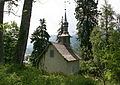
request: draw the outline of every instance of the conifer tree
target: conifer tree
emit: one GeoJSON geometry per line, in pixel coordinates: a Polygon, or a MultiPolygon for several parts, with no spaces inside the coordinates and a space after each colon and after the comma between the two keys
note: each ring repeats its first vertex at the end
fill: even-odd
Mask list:
{"type": "Polygon", "coordinates": [[[85,60],[87,60],[91,59],[92,53],[92,49],[91,51],[92,46],[90,40],[89,42],[90,38],[90,35],[94,27],[97,26],[98,23],[97,20],[98,13],[97,8],[98,0],[97,1],[96,3],[95,0],[77,0],[77,7],[75,8],[76,14],[76,18],[78,22],[77,25],[78,34],[77,32],[78,38],[78,39],[80,42],[80,47],[82,55],[83,56],[85,60]]]}
{"type": "Polygon", "coordinates": [[[33,33],[31,39],[31,43],[33,43],[33,51],[31,55],[31,61],[34,67],[35,66],[39,66],[37,65],[39,61],[38,60],[40,59],[38,59],[41,54],[46,47],[48,46],[49,42],[49,38],[50,36],[47,32],[45,19],[40,19],[40,26],[38,26],[38,27],[33,33]]]}

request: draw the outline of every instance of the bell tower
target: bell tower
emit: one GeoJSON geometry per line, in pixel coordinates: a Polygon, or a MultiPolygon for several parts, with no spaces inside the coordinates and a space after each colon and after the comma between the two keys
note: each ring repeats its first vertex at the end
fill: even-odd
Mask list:
{"type": "Polygon", "coordinates": [[[70,46],[70,36],[68,30],[68,24],[69,24],[67,20],[66,10],[65,8],[65,13],[64,20],[62,24],[63,28],[63,33],[62,31],[61,35],[58,36],[61,44],[66,44],[64,45],[70,46]]]}

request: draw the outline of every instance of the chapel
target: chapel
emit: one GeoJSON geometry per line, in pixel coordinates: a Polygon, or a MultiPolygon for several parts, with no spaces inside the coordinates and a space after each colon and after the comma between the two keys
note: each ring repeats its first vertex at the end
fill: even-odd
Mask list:
{"type": "Polygon", "coordinates": [[[45,49],[40,56],[39,68],[48,72],[61,72],[67,74],[73,74],[78,72],[80,67],[79,68],[80,57],[74,53],[74,52],[70,46],[70,37],[71,37],[68,31],[68,24],[69,24],[67,20],[66,11],[65,9],[65,14],[64,19],[62,23],[62,32],[59,36],[58,34],[59,41],[58,43],[54,42],[50,42],[50,43],[45,49]]]}

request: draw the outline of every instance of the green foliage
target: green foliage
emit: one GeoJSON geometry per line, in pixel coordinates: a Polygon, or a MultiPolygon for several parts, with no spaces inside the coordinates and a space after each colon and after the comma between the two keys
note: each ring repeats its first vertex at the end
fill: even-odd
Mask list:
{"type": "Polygon", "coordinates": [[[120,59],[119,55],[120,51],[120,32],[116,29],[115,28],[116,25],[114,16],[114,12],[109,4],[108,5],[106,1],[104,6],[103,4],[102,13],[102,14],[100,18],[100,26],[96,27],[92,32],[90,39],[90,40],[92,44],[92,49],[94,58],[94,62],[97,68],[99,68],[98,71],[100,71],[100,77],[98,77],[105,81],[108,80],[116,80],[118,82],[120,81],[118,75],[119,77],[120,69],[119,71],[120,67],[120,63],[119,65],[120,59]]]}
{"type": "Polygon", "coordinates": [[[49,43],[49,39],[50,35],[48,34],[46,30],[48,30],[46,28],[46,24],[45,19],[40,19],[40,26],[38,26],[38,27],[34,32],[32,35],[31,39],[31,43],[33,43],[33,51],[31,55],[31,61],[33,65],[33,66],[37,66],[38,59],[42,52],[46,47],[49,43]]]}
{"type": "MultiPolygon", "coordinates": [[[[86,61],[82,60],[80,63],[80,68],[81,68],[79,73],[83,75],[85,75],[91,77],[100,81],[100,83],[99,85],[105,85],[105,83],[109,85],[111,85],[115,84],[115,82],[119,83],[120,82],[119,78],[120,79],[119,75],[120,71],[120,66],[119,62],[120,58],[119,56],[120,50],[120,33],[119,28],[118,28],[120,24],[119,23],[119,15],[116,19],[115,13],[111,7],[111,5],[106,3],[108,2],[105,0],[105,5],[103,5],[101,13],[99,20],[99,25],[93,28],[93,29],[90,33],[90,37],[89,41],[91,44],[93,55],[92,53],[93,59],[86,61]],[[118,21],[115,20],[118,18],[118,21]],[[117,25],[116,23],[117,21],[117,25]],[[117,30],[116,28],[117,26],[117,30]],[[101,83],[102,81],[102,84],[101,83]]],[[[86,52],[83,52],[88,49],[86,46],[82,46],[81,50],[82,54],[86,52]]],[[[83,15],[81,14],[79,15],[78,14],[78,19],[83,19],[79,17],[81,16],[80,15],[83,15]]],[[[86,54],[89,55],[90,49],[89,51],[88,50],[86,54]]],[[[85,33],[87,32],[81,29],[80,28],[81,32],[84,31],[85,33]]],[[[82,22],[79,22],[78,26],[79,28],[80,26],[79,24],[82,22]]],[[[83,2],[81,2],[80,4],[81,6],[83,2]]],[[[80,10],[82,10],[82,8],[77,9],[80,10]]],[[[87,37],[83,36],[81,36],[85,38],[87,37]]],[[[86,42],[84,41],[84,43],[88,43],[86,42]]],[[[88,11],[87,13],[89,13],[88,11]]]]}
{"type": "Polygon", "coordinates": [[[119,76],[120,70],[120,62],[119,64],[120,60],[120,56],[119,58],[120,54],[119,55],[120,51],[120,32],[117,32],[116,30],[112,32],[110,37],[109,38],[109,44],[107,48],[105,49],[104,60],[103,58],[104,62],[108,63],[107,64],[107,67],[111,73],[112,75],[111,74],[111,79],[117,79],[115,80],[120,81],[120,76],[119,78],[120,74],[119,76]]]}
{"type": "Polygon", "coordinates": [[[96,85],[95,81],[92,81],[94,80],[87,78],[82,77],[84,76],[73,76],[71,75],[66,79],[65,84],[66,85],[96,85]]]}
{"type": "Polygon", "coordinates": [[[4,30],[3,38],[4,42],[4,46],[5,56],[5,62],[10,62],[13,58],[15,51],[15,46],[17,42],[18,38],[19,28],[17,25],[17,23],[13,21],[13,23],[12,21],[9,25],[9,23],[5,23],[3,26],[4,30]]]}
{"type": "Polygon", "coordinates": [[[94,27],[97,26],[98,22],[97,21],[98,12],[97,11],[97,3],[93,0],[77,0],[77,6],[75,10],[76,12],[76,18],[78,21],[77,26],[78,34],[77,32],[78,38],[79,42],[80,40],[80,45],[82,56],[83,57],[87,60],[89,60],[91,58],[92,54],[91,48],[92,48],[91,42],[89,41],[90,39],[90,35],[94,27]]]}
{"type": "Polygon", "coordinates": [[[115,10],[114,12],[113,9],[110,4],[108,4],[107,0],[105,0],[105,3],[101,9],[103,10],[101,10],[102,12],[101,16],[100,17],[100,25],[103,29],[104,27],[104,30],[107,30],[105,31],[113,29],[114,25],[115,27],[115,21],[114,23],[115,17],[114,18],[115,14],[115,10]]]}
{"type": "Polygon", "coordinates": [[[22,67],[18,65],[0,65],[0,85],[95,85],[95,83],[92,79],[86,78],[82,76],[76,75],[78,76],[72,75],[62,75],[55,73],[49,74],[51,73],[43,74],[43,71],[41,71],[33,67],[29,66],[24,66],[22,67]]]}

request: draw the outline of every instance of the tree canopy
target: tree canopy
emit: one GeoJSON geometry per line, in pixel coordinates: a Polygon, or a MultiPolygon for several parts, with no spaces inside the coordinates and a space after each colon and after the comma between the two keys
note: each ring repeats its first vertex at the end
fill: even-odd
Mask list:
{"type": "Polygon", "coordinates": [[[94,27],[97,26],[98,22],[97,21],[98,12],[97,11],[97,5],[98,3],[93,0],[77,0],[77,7],[75,8],[76,14],[76,18],[78,22],[77,25],[78,34],[77,32],[78,38],[78,39],[80,42],[80,47],[82,55],[83,56],[85,60],[87,60],[91,59],[92,53],[91,49],[92,47],[90,40],[89,42],[90,38],[90,35],[94,27]]]}
{"type": "Polygon", "coordinates": [[[46,24],[45,19],[40,19],[40,26],[36,27],[38,28],[33,32],[31,39],[31,43],[33,43],[33,51],[31,55],[31,61],[33,65],[33,66],[37,66],[37,65],[39,61],[38,60],[40,59],[38,59],[41,54],[45,48],[46,48],[49,43],[49,39],[50,35],[48,33],[46,28],[46,24]]]}
{"type": "Polygon", "coordinates": [[[119,81],[118,78],[119,80],[118,73],[120,72],[119,68],[120,69],[119,63],[118,63],[120,59],[119,55],[120,49],[119,50],[120,46],[120,32],[116,28],[117,22],[116,18],[115,13],[112,8],[111,5],[106,2],[106,0],[105,1],[105,5],[103,5],[101,13],[103,14],[101,15],[99,20],[100,22],[99,26],[95,27],[91,34],[90,40],[92,44],[92,49],[94,58],[94,62],[96,63],[98,68],[99,68],[100,71],[101,69],[101,75],[104,82],[104,85],[105,85],[105,81],[107,80],[114,79],[119,81]]]}
{"type": "Polygon", "coordinates": [[[9,25],[9,23],[5,23],[3,27],[4,29],[3,39],[4,43],[5,59],[5,62],[13,62],[13,58],[15,54],[15,48],[18,38],[19,31],[19,27],[17,25],[15,21],[11,22],[9,25]]]}

